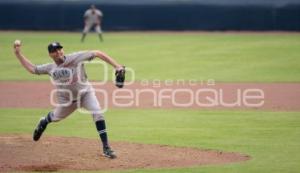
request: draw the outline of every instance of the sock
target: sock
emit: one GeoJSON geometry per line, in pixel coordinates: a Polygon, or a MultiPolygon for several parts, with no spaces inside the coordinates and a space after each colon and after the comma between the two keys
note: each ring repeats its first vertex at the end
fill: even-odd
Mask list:
{"type": "Polygon", "coordinates": [[[46,115],[45,119],[47,123],[47,124],[52,122],[51,117],[51,115],[54,113],[50,112],[49,112],[47,116],[46,115]]]}
{"type": "Polygon", "coordinates": [[[84,41],[86,34],[87,33],[83,33],[82,35],[81,42],[85,42],[84,41]]]}
{"type": "Polygon", "coordinates": [[[100,34],[98,35],[101,42],[103,42],[102,34],[100,34]]]}
{"type": "Polygon", "coordinates": [[[96,127],[98,132],[103,145],[103,148],[108,147],[109,147],[108,143],[108,139],[107,135],[106,128],[105,120],[101,120],[96,122],[96,127]]]}
{"type": "Polygon", "coordinates": [[[52,112],[49,112],[47,116],[41,121],[41,127],[44,129],[46,129],[47,125],[52,122],[51,117],[52,112]]]}

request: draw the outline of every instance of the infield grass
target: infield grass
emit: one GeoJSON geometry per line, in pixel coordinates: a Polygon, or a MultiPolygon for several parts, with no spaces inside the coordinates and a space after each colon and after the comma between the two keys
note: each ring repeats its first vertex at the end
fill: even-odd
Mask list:
{"type": "MultiPolygon", "coordinates": [[[[127,172],[165,173],[169,172],[176,173],[197,173],[201,172],[210,173],[280,173],[284,172],[295,173],[300,171],[300,114],[297,112],[280,112],[232,111],[210,111],[188,110],[122,110],[116,109],[107,111],[106,115],[110,139],[116,141],[126,141],[142,143],[160,144],[164,144],[176,146],[186,146],[207,149],[214,149],[226,151],[240,152],[251,156],[251,160],[244,162],[218,166],[207,166],[191,168],[171,169],[141,170],[132,170],[127,172]]],[[[35,109],[1,109],[0,133],[4,134],[11,133],[16,133],[31,134],[40,116],[48,111],[47,110],[35,109]]],[[[74,136],[86,138],[98,138],[92,119],[89,115],[84,115],[77,112],[63,121],[50,125],[44,135],[67,136],[74,136]]]]}
{"type": "MultiPolygon", "coordinates": [[[[50,41],[60,41],[65,47],[65,53],[70,53],[74,51],[99,49],[104,51],[116,59],[121,63],[135,70],[135,75],[137,80],[148,79],[152,80],[157,79],[163,80],[170,79],[201,80],[213,79],[217,81],[236,82],[300,82],[300,34],[294,33],[225,33],[185,33],[138,32],[104,33],[104,42],[100,43],[96,35],[92,33],[88,35],[85,43],[80,43],[80,33],[54,32],[16,32],[12,31],[8,32],[0,31],[0,41],[1,60],[0,67],[1,71],[0,76],[0,80],[48,80],[48,76],[33,76],[25,71],[14,56],[12,50],[12,44],[15,39],[21,39],[23,42],[23,52],[33,63],[38,64],[46,63],[51,61],[48,57],[46,48],[50,41]]],[[[88,67],[88,75],[90,79],[97,80],[103,79],[103,74],[102,66],[93,65],[88,67]]]]}

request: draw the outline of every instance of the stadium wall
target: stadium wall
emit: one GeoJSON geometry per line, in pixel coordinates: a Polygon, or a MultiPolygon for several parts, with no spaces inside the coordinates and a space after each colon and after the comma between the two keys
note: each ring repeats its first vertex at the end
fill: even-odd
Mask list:
{"type": "MultiPolygon", "coordinates": [[[[130,4],[104,4],[95,3],[104,13],[103,30],[273,30],[300,31],[300,4],[289,4],[280,6],[264,5],[249,5],[235,4],[229,5],[207,4],[186,4],[182,3],[176,4],[140,4],[136,5],[130,4]]],[[[0,3],[0,30],[58,30],[77,31],[83,29],[83,13],[90,5],[90,3],[73,3],[67,2],[55,3],[47,2],[39,3],[39,1],[34,3],[12,3],[0,3]]]]}

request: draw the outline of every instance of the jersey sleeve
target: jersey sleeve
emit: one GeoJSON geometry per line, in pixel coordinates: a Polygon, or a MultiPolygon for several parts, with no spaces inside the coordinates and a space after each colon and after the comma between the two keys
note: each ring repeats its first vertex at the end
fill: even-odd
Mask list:
{"type": "Polygon", "coordinates": [[[89,16],[89,11],[88,10],[86,11],[85,12],[83,16],[85,18],[89,16]]]}
{"type": "Polygon", "coordinates": [[[37,75],[44,74],[49,74],[51,69],[52,69],[52,64],[43,64],[41,65],[36,65],[35,68],[35,74],[39,74],[37,75]]]}
{"type": "Polygon", "coordinates": [[[99,10],[96,11],[98,16],[101,17],[103,17],[103,13],[99,10]]]}
{"type": "Polygon", "coordinates": [[[84,61],[91,61],[95,56],[95,54],[91,51],[80,51],[82,52],[77,52],[69,55],[68,57],[67,55],[67,61],[69,61],[68,64],[70,63],[75,64],[77,64],[84,61]]]}

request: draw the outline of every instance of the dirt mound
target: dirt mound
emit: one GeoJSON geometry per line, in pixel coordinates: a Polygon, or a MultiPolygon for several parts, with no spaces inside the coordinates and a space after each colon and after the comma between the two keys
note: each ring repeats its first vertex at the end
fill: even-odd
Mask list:
{"type": "Polygon", "coordinates": [[[249,156],[243,155],[236,153],[232,153],[183,147],[174,147],[163,145],[153,145],[122,142],[114,142],[110,145],[117,151],[118,158],[112,160],[104,157],[99,153],[101,153],[99,141],[95,139],[87,139],[71,137],[53,137],[45,136],[38,142],[33,142],[30,135],[2,135],[0,138],[0,172],[11,171],[46,171],[51,172],[65,170],[118,170],[142,168],[166,168],[187,167],[212,164],[221,164],[244,161],[249,159],[249,156]]]}

